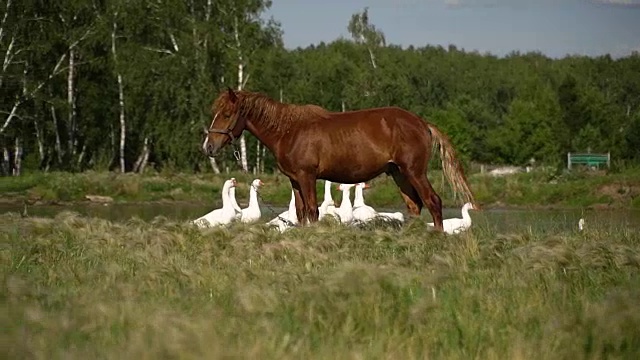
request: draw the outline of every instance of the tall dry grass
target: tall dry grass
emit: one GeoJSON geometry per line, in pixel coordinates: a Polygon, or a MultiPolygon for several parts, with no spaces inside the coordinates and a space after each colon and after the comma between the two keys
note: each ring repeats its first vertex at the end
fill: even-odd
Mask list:
{"type": "Polygon", "coordinates": [[[637,358],[640,354],[640,235],[630,231],[589,229],[583,233],[562,232],[498,234],[480,227],[458,237],[428,233],[420,220],[398,229],[348,229],[329,222],[280,234],[257,225],[201,230],[163,218],[148,222],[134,220],[119,224],[66,212],[52,219],[20,217],[16,214],[0,215],[0,271],[2,279],[0,301],[0,346],[3,358],[72,359],[248,358],[253,359],[473,359],[564,359],[637,358]]]}

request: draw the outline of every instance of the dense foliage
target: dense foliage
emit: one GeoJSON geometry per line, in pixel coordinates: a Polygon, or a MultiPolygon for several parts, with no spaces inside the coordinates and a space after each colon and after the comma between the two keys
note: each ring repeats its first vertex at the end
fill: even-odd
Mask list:
{"type": "MultiPolygon", "coordinates": [[[[568,151],[610,152],[613,160],[640,160],[640,54],[613,60],[609,55],[597,58],[574,56],[554,60],[539,53],[514,53],[504,57],[433,46],[403,48],[385,43],[383,32],[368,22],[366,11],[353,17],[346,25],[354,40],[343,39],[293,50],[284,49],[280,24],[260,18],[271,2],[262,0],[221,1],[203,0],[124,1],[108,0],[49,2],[38,0],[1,0],[0,5],[0,60],[3,64],[0,79],[0,145],[3,149],[3,174],[17,173],[22,159],[24,170],[51,169],[74,171],[105,168],[139,172],[148,160],[151,166],[192,171],[211,171],[212,166],[239,168],[230,151],[213,164],[199,151],[204,129],[209,123],[211,101],[227,86],[238,88],[239,72],[247,90],[260,91],[285,102],[317,104],[336,111],[391,105],[406,108],[433,122],[449,134],[466,161],[496,164],[561,163],[568,151]]],[[[266,171],[273,170],[273,158],[261,148],[254,138],[247,133],[247,157],[250,170],[262,162],[266,171]]]]}

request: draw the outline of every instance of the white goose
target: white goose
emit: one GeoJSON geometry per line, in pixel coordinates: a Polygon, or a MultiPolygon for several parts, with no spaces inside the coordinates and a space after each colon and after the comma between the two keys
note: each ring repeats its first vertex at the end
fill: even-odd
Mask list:
{"type": "Polygon", "coordinates": [[[402,223],[404,222],[404,216],[402,212],[378,212],[377,217],[382,220],[386,221],[390,221],[393,220],[398,221],[402,223]]]}
{"type": "MultiPolygon", "coordinates": [[[[465,203],[462,208],[462,218],[452,218],[443,220],[443,229],[445,233],[450,234],[457,234],[466,230],[470,228],[472,221],[468,211],[471,209],[476,209],[473,204],[469,203],[465,203]]],[[[433,227],[435,223],[428,223],[427,225],[433,227]]]]}
{"type": "Polygon", "coordinates": [[[370,188],[370,185],[362,182],[355,185],[355,192],[352,211],[354,221],[367,222],[374,219],[378,215],[374,208],[365,204],[364,202],[363,189],[370,188]]]}
{"type": "Polygon", "coordinates": [[[348,224],[353,221],[353,207],[350,198],[350,189],[355,185],[351,184],[338,184],[337,189],[343,193],[340,207],[336,209],[336,213],[341,223],[348,224]]]}
{"type": "Polygon", "coordinates": [[[398,221],[402,223],[404,222],[404,215],[400,212],[378,212],[373,208],[364,203],[363,189],[370,188],[370,185],[365,183],[360,183],[356,185],[355,196],[353,204],[354,210],[353,208],[354,219],[365,222],[372,220],[375,218],[384,221],[398,221]]]}
{"type": "Polygon", "coordinates": [[[193,223],[200,228],[223,225],[231,223],[236,217],[236,212],[229,197],[230,190],[236,187],[236,178],[231,178],[224,183],[221,193],[222,197],[222,208],[216,209],[197,219],[193,223]]]}
{"type": "Polygon", "coordinates": [[[272,226],[276,226],[280,232],[283,232],[289,228],[296,225],[298,221],[296,210],[294,190],[292,188],[291,193],[291,198],[288,210],[281,213],[276,217],[268,222],[267,225],[272,226]]]}
{"type": "Polygon", "coordinates": [[[265,184],[259,179],[255,179],[251,184],[249,198],[249,203],[247,208],[241,210],[241,218],[240,220],[244,223],[249,223],[254,222],[259,220],[261,216],[261,211],[258,202],[257,192],[259,187],[263,186],[265,184]]]}
{"type": "Polygon", "coordinates": [[[238,204],[237,201],[235,193],[235,187],[232,187],[229,191],[229,198],[231,205],[234,209],[236,214],[235,217],[236,220],[240,220],[242,215],[242,210],[238,204]]]}
{"type": "Polygon", "coordinates": [[[334,201],[331,194],[331,181],[325,180],[324,197],[323,201],[319,207],[319,221],[327,215],[335,216],[335,211],[336,209],[334,201]]]}

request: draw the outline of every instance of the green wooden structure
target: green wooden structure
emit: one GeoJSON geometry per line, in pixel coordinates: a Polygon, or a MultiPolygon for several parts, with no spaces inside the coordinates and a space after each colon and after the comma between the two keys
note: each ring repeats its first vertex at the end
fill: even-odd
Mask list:
{"type": "Polygon", "coordinates": [[[569,152],[567,155],[567,167],[570,171],[572,164],[586,165],[591,168],[595,166],[599,168],[601,164],[606,164],[609,169],[610,165],[610,152],[605,154],[591,153],[573,153],[569,152]]]}

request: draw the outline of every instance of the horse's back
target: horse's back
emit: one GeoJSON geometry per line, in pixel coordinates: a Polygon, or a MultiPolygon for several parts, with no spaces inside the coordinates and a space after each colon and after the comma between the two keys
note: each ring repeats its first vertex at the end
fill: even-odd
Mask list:
{"type": "Polygon", "coordinates": [[[378,107],[353,111],[338,113],[340,112],[331,113],[327,119],[331,121],[324,121],[318,120],[316,125],[326,131],[337,131],[344,132],[350,129],[356,130],[362,136],[372,136],[378,139],[385,134],[395,141],[419,141],[423,143],[429,142],[429,130],[426,122],[415,114],[399,107],[378,107]]]}

